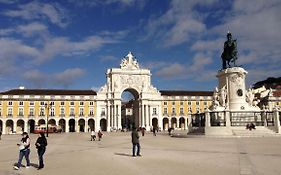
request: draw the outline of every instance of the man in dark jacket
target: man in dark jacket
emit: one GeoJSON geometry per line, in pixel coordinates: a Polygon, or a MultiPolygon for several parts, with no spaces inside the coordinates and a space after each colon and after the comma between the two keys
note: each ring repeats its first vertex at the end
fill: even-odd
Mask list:
{"type": "Polygon", "coordinates": [[[36,146],[39,159],[39,163],[38,170],[42,169],[43,168],[44,168],[43,156],[46,150],[47,142],[47,140],[43,132],[39,133],[39,136],[35,144],[36,146]]]}
{"type": "Polygon", "coordinates": [[[138,156],[142,156],[140,154],[140,146],[139,139],[139,135],[135,127],[134,126],[131,134],[131,135],[133,147],[133,157],[134,157],[136,156],[135,153],[135,148],[137,145],[137,157],[138,156]]]}

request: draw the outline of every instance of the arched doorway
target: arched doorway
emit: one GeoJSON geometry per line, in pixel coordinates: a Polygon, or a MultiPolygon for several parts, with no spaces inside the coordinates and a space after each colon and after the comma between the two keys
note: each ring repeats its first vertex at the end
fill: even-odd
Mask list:
{"type": "Polygon", "coordinates": [[[74,119],[70,119],[69,122],[69,132],[75,132],[75,120],[74,119]]]}
{"type": "Polygon", "coordinates": [[[24,121],[21,119],[20,118],[17,122],[17,124],[16,133],[20,133],[24,132],[24,121]]]}
{"type": "Polygon", "coordinates": [[[48,125],[55,126],[56,126],[56,122],[55,119],[50,119],[48,123],[48,125]]]}
{"type": "Polygon", "coordinates": [[[152,124],[153,128],[158,128],[158,119],[157,118],[153,118],[152,120],[152,124]]]}
{"type": "Polygon", "coordinates": [[[45,125],[46,123],[44,119],[40,119],[38,122],[39,127],[41,125],[45,125]]]}
{"type": "Polygon", "coordinates": [[[124,129],[131,130],[133,126],[136,127],[140,127],[142,123],[141,124],[141,120],[139,116],[139,94],[135,89],[129,88],[123,91],[121,95],[122,102],[121,111],[121,121],[122,129],[124,129]]]}
{"type": "Polygon", "coordinates": [[[60,119],[58,124],[62,132],[65,132],[65,123],[66,125],[65,119],[60,119]]]}
{"type": "Polygon", "coordinates": [[[175,129],[177,126],[177,120],[174,116],[171,120],[171,127],[175,129]]]}
{"type": "Polygon", "coordinates": [[[78,123],[79,127],[79,132],[85,132],[85,120],[83,119],[79,119],[78,123]]]}
{"type": "Polygon", "coordinates": [[[33,133],[34,133],[35,125],[35,120],[31,119],[29,120],[28,121],[28,132],[33,133]]]}
{"type": "Polygon", "coordinates": [[[168,130],[169,126],[169,122],[168,118],[163,118],[163,130],[168,130]]]}
{"type": "Polygon", "coordinates": [[[89,130],[90,131],[95,131],[95,120],[94,119],[90,119],[88,120],[88,124],[89,128],[88,126],[89,130]]]}
{"type": "Polygon", "coordinates": [[[14,124],[13,120],[7,120],[6,123],[6,132],[7,134],[11,134],[15,131],[13,131],[13,126],[14,124]]]}
{"type": "Polygon", "coordinates": [[[102,131],[106,131],[107,127],[107,123],[106,119],[101,119],[100,122],[100,127],[102,131]]]}
{"type": "Polygon", "coordinates": [[[185,129],[185,120],[182,116],[179,120],[179,125],[181,129],[185,129]]]}

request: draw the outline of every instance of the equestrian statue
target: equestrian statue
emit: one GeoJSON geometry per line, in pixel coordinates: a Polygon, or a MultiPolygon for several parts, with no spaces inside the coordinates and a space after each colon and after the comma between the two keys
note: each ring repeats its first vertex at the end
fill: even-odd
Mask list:
{"type": "Polygon", "coordinates": [[[224,69],[232,67],[230,64],[231,63],[233,63],[233,67],[237,66],[236,65],[237,55],[237,41],[232,39],[232,34],[228,31],[227,35],[227,39],[224,43],[224,48],[223,52],[221,56],[222,60],[222,69],[224,69]]]}

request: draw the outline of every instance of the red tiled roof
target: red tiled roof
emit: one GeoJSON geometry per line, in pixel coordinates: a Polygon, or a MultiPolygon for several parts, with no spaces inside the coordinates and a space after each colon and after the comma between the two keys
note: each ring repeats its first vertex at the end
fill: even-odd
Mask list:
{"type": "Polygon", "coordinates": [[[211,91],[186,91],[178,90],[180,91],[172,90],[160,90],[161,95],[166,96],[212,96],[213,94],[213,92],[211,91]]]}
{"type": "Polygon", "coordinates": [[[75,90],[53,89],[11,89],[13,90],[4,91],[6,92],[1,92],[0,95],[96,95],[97,93],[95,91],[91,90],[75,90]]]}
{"type": "Polygon", "coordinates": [[[273,91],[273,96],[276,97],[281,97],[281,90],[275,90],[277,91],[273,91]]]}

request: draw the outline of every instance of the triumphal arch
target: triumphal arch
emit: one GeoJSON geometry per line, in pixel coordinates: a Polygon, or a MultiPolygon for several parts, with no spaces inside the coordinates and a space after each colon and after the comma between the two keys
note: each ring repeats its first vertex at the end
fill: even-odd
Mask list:
{"type": "Polygon", "coordinates": [[[137,60],[130,51],[122,60],[119,68],[112,68],[107,70],[106,77],[106,84],[100,88],[100,89],[97,93],[97,115],[100,119],[95,120],[98,121],[96,125],[101,127],[102,130],[118,130],[122,128],[121,119],[121,112],[122,100],[121,96],[124,91],[128,91],[132,93],[134,97],[133,108],[134,125],[138,127],[145,127],[148,131],[153,125],[153,119],[156,119],[159,126],[162,126],[162,118],[161,105],[162,99],[161,94],[151,83],[151,74],[150,70],[141,68],[140,67],[137,60]],[[153,113],[153,109],[157,108],[158,113],[153,113]]]}

